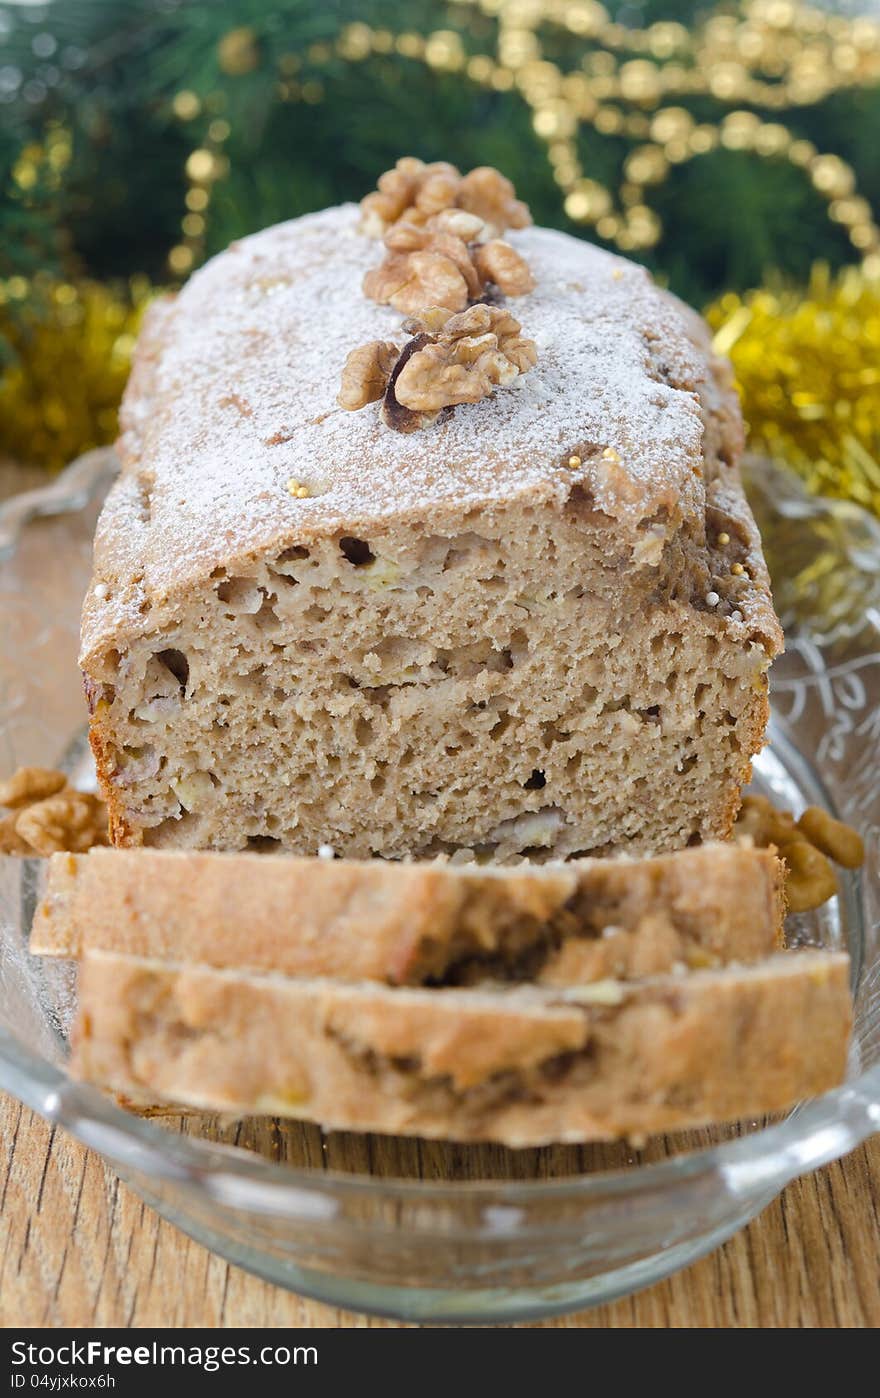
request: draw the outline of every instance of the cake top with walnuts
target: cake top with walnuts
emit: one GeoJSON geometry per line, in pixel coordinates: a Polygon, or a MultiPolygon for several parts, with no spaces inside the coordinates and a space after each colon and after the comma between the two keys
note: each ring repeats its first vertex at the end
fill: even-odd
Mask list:
{"type": "Polygon", "coordinates": [[[360,536],[410,522],[441,532],[472,509],[531,502],[563,505],[574,491],[628,533],[660,515],[671,533],[684,520],[703,520],[706,506],[704,434],[712,432],[714,456],[733,461],[740,447],[740,414],[724,372],[717,374],[702,323],[639,267],[565,234],[529,226],[518,204],[494,226],[486,208],[406,209],[394,219],[374,217],[381,190],[362,206],[342,205],[268,229],[234,244],[195,274],[176,299],[157,303],[146,318],[122,412],[122,474],[101,519],[96,540],[95,579],[102,592],[100,630],[122,624],[143,606],[268,549],[287,547],[342,530],[360,536]],[[388,411],[388,384],[393,377],[410,392],[404,412],[388,411]]]}

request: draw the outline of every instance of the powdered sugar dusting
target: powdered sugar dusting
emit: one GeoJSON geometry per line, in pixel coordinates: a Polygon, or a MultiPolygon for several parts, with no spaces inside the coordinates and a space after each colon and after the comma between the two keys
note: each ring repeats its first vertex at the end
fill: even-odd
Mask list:
{"type": "Polygon", "coordinates": [[[705,354],[694,347],[682,311],[640,268],[561,233],[532,228],[509,236],[535,271],[536,291],[509,304],[539,348],[538,366],[479,404],[459,407],[448,420],[414,435],[401,435],[383,426],[376,404],[351,414],[335,404],[342,367],[351,348],[375,338],[404,341],[399,314],[369,302],[360,291],[363,276],[382,251],[356,232],[357,212],[350,204],[268,229],[234,246],[195,275],[173,305],[156,308],[142,345],[123,411],[125,473],[98,528],[96,579],[124,582],[153,597],[166,595],[250,554],[343,529],[360,534],[404,519],[441,527],[458,512],[524,494],[562,504],[576,481],[585,481],[607,513],[639,520],[664,505],[688,515],[704,508],[704,486],[699,474],[703,426],[696,389],[709,373],[705,354]],[[292,478],[310,487],[310,498],[293,498],[286,485],[292,478]],[[572,472],[567,458],[580,451],[584,464],[572,472]],[[609,461],[589,447],[614,448],[609,461]]]}

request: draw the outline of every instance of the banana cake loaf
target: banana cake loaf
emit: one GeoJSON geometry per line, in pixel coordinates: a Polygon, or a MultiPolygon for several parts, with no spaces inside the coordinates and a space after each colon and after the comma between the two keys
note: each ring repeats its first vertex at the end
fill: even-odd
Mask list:
{"type": "Polygon", "coordinates": [[[100,951],[86,951],[79,971],[79,1007],[72,1062],[74,1074],[138,1098],[162,1099],[211,1111],[297,1116],[333,1128],[472,1140],[495,1140],[514,1146],[639,1136],[775,1111],[837,1085],[843,1077],[852,1016],[847,955],[820,951],[786,952],[759,963],[560,990],[537,987],[426,989],[243,973],[100,951]]]}
{"type": "Polygon", "coordinates": [[[57,854],[50,863],[45,894],[31,932],[31,953],[75,958],[94,950],[204,964],[217,968],[405,984],[451,985],[495,979],[569,985],[759,960],[782,947],[781,863],[772,852],[729,841],[647,859],[616,858],[481,868],[428,862],[346,861],[247,853],[97,849],[87,855],[57,854]]]}
{"type": "Polygon", "coordinates": [[[390,430],[375,407],[349,413],[336,402],[342,368],[356,346],[400,339],[400,314],[364,296],[361,283],[377,262],[377,245],[359,230],[358,209],[345,205],[278,226],[239,242],[198,272],[177,298],[149,311],[122,411],[121,474],[101,515],[83,624],[81,661],[91,710],[91,736],[115,845],[313,852],[326,842],[348,858],[427,856],[464,850],[498,860],[662,851],[727,836],[767,720],[767,667],[782,644],[756,527],[740,486],[741,420],[727,365],[713,356],[704,324],[638,267],[562,233],[525,227],[508,234],[534,285],[511,304],[534,344],[533,367],[489,396],[446,410],[420,432],[390,430]]]}

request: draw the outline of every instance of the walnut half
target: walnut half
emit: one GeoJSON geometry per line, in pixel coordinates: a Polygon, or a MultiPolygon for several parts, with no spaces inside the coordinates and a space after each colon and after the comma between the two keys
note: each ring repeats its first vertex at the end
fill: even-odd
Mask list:
{"type": "Polygon", "coordinates": [[[528,207],[516,198],[514,185],[491,166],[478,167],[463,177],[455,166],[442,162],[427,164],[413,157],[402,157],[394,168],[380,176],[377,190],[367,195],[361,202],[361,231],[370,237],[381,238],[404,217],[415,224],[422,224],[441,211],[458,208],[476,216],[487,226],[487,237],[496,237],[509,228],[524,228],[532,222],[528,207]]]}
{"type": "Polygon", "coordinates": [[[395,343],[384,341],[372,341],[355,349],[349,354],[342,372],[340,391],[336,398],[340,406],[349,411],[355,411],[383,397],[392,371],[401,353],[395,343]]]}
{"type": "Polygon", "coordinates": [[[64,774],[54,769],[22,767],[0,784],[0,806],[5,806],[10,813],[0,818],[0,853],[24,856],[47,855],[63,850],[83,852],[98,844],[108,844],[107,808],[99,797],[71,789],[64,774]]]}
{"type": "Polygon", "coordinates": [[[491,283],[504,295],[519,296],[534,290],[534,279],[526,262],[512,246],[500,239],[488,239],[487,226],[479,217],[459,210],[446,210],[429,218],[423,226],[406,219],[397,222],[385,236],[386,256],[380,265],[366,273],[363,283],[364,295],[380,304],[389,304],[404,314],[415,314],[428,305],[443,306],[451,312],[463,311],[469,304],[480,300],[491,283]]]}
{"type": "Polygon", "coordinates": [[[48,856],[59,851],[85,852],[96,845],[108,844],[106,807],[99,797],[90,793],[68,790],[26,808],[18,817],[16,824],[16,834],[38,854],[48,856]]]}
{"type": "Polygon", "coordinates": [[[506,386],[537,362],[536,344],[522,336],[520,323],[505,309],[481,304],[454,315],[442,307],[430,307],[403,326],[412,336],[389,369],[391,345],[387,342],[372,342],[351,352],[343,371],[343,385],[338,400],[343,407],[359,407],[380,397],[377,387],[384,375],[382,417],[387,425],[397,431],[412,432],[433,423],[443,410],[467,403],[475,403],[492,394],[496,388],[506,386]]]}
{"type": "Polygon", "coordinates": [[[788,911],[798,913],[817,908],[837,892],[837,882],[829,859],[849,868],[858,868],[864,859],[864,843],[852,827],[834,819],[821,808],[808,807],[796,821],[791,812],[776,808],[765,796],[747,795],[744,799],[734,827],[734,836],[749,839],[758,847],[774,846],[785,863],[785,888],[788,911]]]}
{"type": "Polygon", "coordinates": [[[67,777],[59,770],[25,766],[17,769],[11,776],[0,782],[0,805],[14,811],[55,795],[67,785],[67,777]]]}
{"type": "MultiPolygon", "coordinates": [[[[426,335],[426,344],[409,358],[396,380],[395,391],[398,401],[406,407],[419,412],[439,412],[442,407],[477,402],[492,393],[496,387],[507,385],[537,362],[537,350],[533,341],[522,337],[520,324],[507,310],[489,305],[476,305],[464,312],[449,317],[437,332],[426,335]]],[[[425,323],[416,319],[413,329],[425,323]]]]}

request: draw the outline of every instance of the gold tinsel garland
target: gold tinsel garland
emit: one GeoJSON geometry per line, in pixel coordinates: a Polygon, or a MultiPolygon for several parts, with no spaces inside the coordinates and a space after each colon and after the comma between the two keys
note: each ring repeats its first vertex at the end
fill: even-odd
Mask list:
{"type": "MultiPolygon", "coordinates": [[[[817,267],[806,292],[766,287],[743,295],[727,293],[706,310],[718,350],[733,359],[753,449],[770,454],[795,469],[815,491],[852,499],[880,513],[880,281],[853,267],[834,277],[817,267]]],[[[29,283],[19,285],[0,284],[0,336],[9,336],[18,356],[0,378],[0,453],[58,468],[88,448],[114,439],[116,415],[142,313],[155,291],[141,279],[121,293],[90,282],[38,283],[38,299],[29,283]],[[29,306],[36,298],[41,310],[12,315],[17,300],[29,306]]]]}
{"type": "MultiPolygon", "coordinates": [[[[598,0],[452,0],[460,28],[418,33],[349,23],[334,40],[283,54],[268,74],[281,101],[320,104],[326,97],[324,81],[307,73],[331,61],[356,64],[392,54],[492,91],[517,93],[530,109],[533,129],[543,144],[567,216],[626,253],[654,248],[664,235],[660,217],[651,204],[652,192],[679,166],[721,150],[738,151],[757,161],[782,159],[795,167],[826,202],[830,220],[841,226],[869,275],[880,273],[880,229],[868,201],[860,194],[854,169],[841,156],[799,136],[784,119],[790,111],[815,105],[834,93],[875,85],[880,79],[880,20],[873,16],[845,17],[798,0],[725,0],[691,28],[664,19],[642,28],[620,25],[598,0]],[[584,130],[628,145],[619,182],[603,183],[581,163],[579,136],[584,130]],[[727,109],[717,121],[698,116],[688,106],[709,97],[727,109]],[[553,60],[548,50],[560,37],[571,52],[565,66],[553,60]],[[492,25],[491,52],[474,52],[487,25],[492,25]]],[[[230,168],[224,149],[233,128],[224,114],[227,93],[220,86],[203,98],[187,88],[175,93],[171,111],[185,124],[208,112],[214,115],[185,165],[189,183],[179,242],[168,253],[168,266],[175,276],[185,275],[202,260],[213,192],[230,168]]],[[[263,59],[255,29],[243,25],[229,30],[217,44],[217,65],[233,81],[258,69],[263,59]]]]}
{"type": "Polygon", "coordinates": [[[118,406],[130,367],[131,357],[144,308],[154,293],[146,279],[134,279],[126,289],[115,289],[90,281],[56,281],[16,277],[0,283],[0,341],[9,344],[13,356],[0,374],[0,452],[22,462],[35,462],[56,470],[85,450],[112,441],[116,435],[118,406]]]}
{"type": "Polygon", "coordinates": [[[880,514],[880,280],[852,267],[833,278],[822,266],[815,268],[806,292],[767,287],[741,295],[727,293],[706,310],[707,318],[715,333],[715,347],[733,361],[748,426],[750,447],[793,467],[814,492],[851,499],[880,514]]]}

